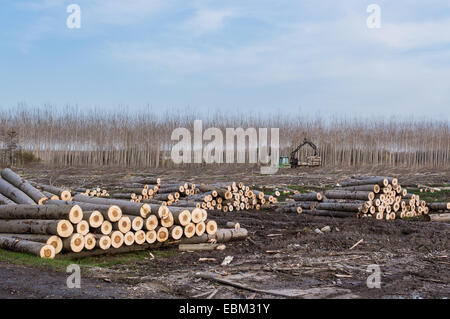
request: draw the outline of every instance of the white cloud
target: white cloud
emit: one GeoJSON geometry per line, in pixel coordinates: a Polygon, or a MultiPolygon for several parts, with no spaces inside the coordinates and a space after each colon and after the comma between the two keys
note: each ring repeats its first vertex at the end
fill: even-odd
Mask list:
{"type": "Polygon", "coordinates": [[[210,10],[212,9],[199,9],[192,18],[184,23],[184,27],[193,31],[198,34],[214,31],[221,29],[224,25],[226,18],[236,17],[236,11],[232,9],[210,10]]]}

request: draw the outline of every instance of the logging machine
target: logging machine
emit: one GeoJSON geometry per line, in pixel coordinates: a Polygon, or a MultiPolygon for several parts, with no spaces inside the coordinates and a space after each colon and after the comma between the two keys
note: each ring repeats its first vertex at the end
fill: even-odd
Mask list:
{"type": "Polygon", "coordinates": [[[321,158],[318,153],[318,149],[316,145],[305,137],[302,143],[295,148],[290,154],[290,157],[280,157],[279,164],[280,167],[285,167],[296,168],[300,166],[318,166],[322,165],[321,158]],[[314,155],[306,157],[306,162],[299,162],[298,155],[298,151],[303,147],[307,145],[308,145],[314,150],[314,155]]]}

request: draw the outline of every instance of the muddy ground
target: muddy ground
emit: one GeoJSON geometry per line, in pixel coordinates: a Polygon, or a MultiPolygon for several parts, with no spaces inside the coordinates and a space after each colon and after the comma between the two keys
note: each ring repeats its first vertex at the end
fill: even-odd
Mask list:
{"type": "MultiPolygon", "coordinates": [[[[283,298],[287,296],[300,298],[450,298],[450,224],[419,221],[381,221],[370,219],[334,218],[289,214],[281,214],[268,210],[251,212],[213,213],[208,214],[222,226],[227,221],[237,221],[249,231],[249,238],[242,242],[228,243],[225,250],[206,252],[178,252],[172,247],[165,256],[148,251],[138,258],[106,267],[82,267],[82,278],[81,289],[69,289],[66,285],[67,274],[61,271],[0,261],[0,298],[283,298]],[[208,272],[261,291],[257,292],[209,281],[196,276],[201,272],[208,272]],[[381,288],[368,288],[368,265],[378,265],[381,272],[381,288]],[[315,229],[330,226],[332,232],[316,233],[315,229]],[[222,261],[228,256],[234,257],[229,265],[221,266],[222,261]]],[[[247,184],[275,186],[280,185],[302,185],[307,188],[330,186],[351,176],[361,174],[397,176],[403,185],[426,184],[441,185],[450,183],[450,168],[445,170],[375,169],[329,169],[325,168],[283,169],[273,176],[261,176],[257,168],[212,167],[184,170],[137,170],[47,169],[36,167],[23,170],[25,176],[37,181],[71,186],[92,185],[117,185],[139,173],[154,173],[166,180],[191,180],[196,182],[221,181],[243,181],[247,184]]],[[[115,257],[100,257],[104,259],[115,257]]]]}

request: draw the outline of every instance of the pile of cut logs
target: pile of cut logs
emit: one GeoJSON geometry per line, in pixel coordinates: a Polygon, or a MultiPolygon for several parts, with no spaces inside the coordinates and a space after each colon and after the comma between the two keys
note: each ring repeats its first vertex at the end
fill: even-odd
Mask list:
{"type": "Polygon", "coordinates": [[[209,220],[206,210],[199,208],[172,207],[149,203],[135,203],[128,200],[92,197],[81,194],[72,195],[69,190],[34,183],[34,186],[9,169],[5,169],[1,171],[0,186],[0,235],[0,248],[29,253],[45,258],[54,258],[56,254],[67,252],[79,253],[84,251],[84,255],[95,255],[107,252],[123,252],[141,249],[156,243],[204,243],[212,241],[223,242],[244,238],[248,235],[246,229],[229,229],[217,230],[217,223],[213,220],[209,220]]]}
{"type": "Polygon", "coordinates": [[[295,194],[293,197],[294,201],[287,203],[278,209],[281,211],[288,211],[319,216],[342,217],[374,217],[378,219],[393,220],[399,218],[410,218],[450,209],[450,203],[427,203],[423,200],[421,200],[419,195],[409,194],[406,189],[401,187],[396,178],[386,177],[367,177],[346,181],[340,184],[338,188],[319,193],[295,194]]]}

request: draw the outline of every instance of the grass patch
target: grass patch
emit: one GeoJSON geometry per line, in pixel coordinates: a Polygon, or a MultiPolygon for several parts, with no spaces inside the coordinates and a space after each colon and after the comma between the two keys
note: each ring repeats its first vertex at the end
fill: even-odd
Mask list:
{"type": "MultiPolygon", "coordinates": [[[[105,268],[123,264],[130,264],[150,257],[148,250],[132,252],[113,256],[102,256],[88,257],[80,259],[73,259],[75,258],[67,259],[63,258],[50,260],[51,259],[44,259],[33,255],[0,249],[0,262],[7,262],[20,265],[54,270],[57,271],[65,271],[68,265],[73,264],[77,264],[83,267],[96,267],[105,268]]],[[[155,257],[166,258],[176,255],[177,250],[162,250],[150,251],[155,257]]]]}
{"type": "Polygon", "coordinates": [[[407,189],[408,193],[420,195],[420,199],[427,201],[425,202],[449,202],[450,200],[450,190],[443,190],[439,192],[435,191],[434,193],[428,192],[420,192],[420,190],[416,189],[407,189]]]}

